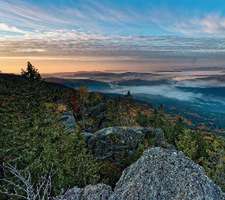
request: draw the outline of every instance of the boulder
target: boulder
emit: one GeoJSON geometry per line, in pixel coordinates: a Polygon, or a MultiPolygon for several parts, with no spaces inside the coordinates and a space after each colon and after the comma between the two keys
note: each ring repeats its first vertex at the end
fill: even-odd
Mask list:
{"type": "Polygon", "coordinates": [[[71,111],[66,112],[62,113],[61,120],[65,127],[66,131],[71,132],[75,131],[76,125],[75,118],[74,120],[73,112],[71,111]]]}
{"type": "Polygon", "coordinates": [[[84,190],[77,187],[75,187],[67,191],[64,195],[54,198],[54,200],[81,200],[81,196],[83,191],[84,190]]]}
{"type": "Polygon", "coordinates": [[[103,184],[99,184],[95,185],[89,185],[82,189],[76,187],[67,191],[64,195],[61,196],[56,198],[55,200],[107,200],[112,193],[112,191],[111,187],[103,184]]]}
{"type": "Polygon", "coordinates": [[[98,131],[93,134],[89,134],[85,133],[83,134],[89,150],[93,153],[96,158],[100,160],[108,160],[117,164],[121,164],[121,162],[134,155],[140,144],[143,144],[146,137],[154,137],[158,140],[156,145],[160,145],[164,141],[163,132],[159,129],[150,128],[130,127],[112,127],[108,128],[105,128],[98,131]]]}
{"type": "Polygon", "coordinates": [[[84,140],[86,143],[87,145],[88,143],[88,141],[92,138],[96,136],[94,134],[89,132],[84,131],[80,134],[82,135],[84,140]]]}
{"type": "Polygon", "coordinates": [[[114,192],[108,200],[222,200],[224,197],[220,188],[213,183],[205,174],[203,168],[196,164],[182,153],[172,150],[163,149],[158,147],[147,150],[140,159],[125,170],[117,184],[114,192]]]}

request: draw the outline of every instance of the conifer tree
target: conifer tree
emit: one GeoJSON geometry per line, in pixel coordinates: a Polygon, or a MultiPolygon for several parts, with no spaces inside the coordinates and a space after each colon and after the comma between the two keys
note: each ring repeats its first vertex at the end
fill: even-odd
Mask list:
{"type": "Polygon", "coordinates": [[[37,69],[28,61],[26,70],[22,69],[21,76],[27,79],[32,81],[36,80],[40,80],[41,78],[41,76],[37,69]]]}

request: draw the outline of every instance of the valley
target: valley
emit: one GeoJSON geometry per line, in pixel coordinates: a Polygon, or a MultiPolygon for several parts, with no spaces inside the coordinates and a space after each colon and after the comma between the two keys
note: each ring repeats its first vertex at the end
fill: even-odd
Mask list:
{"type": "Polygon", "coordinates": [[[180,115],[191,121],[191,127],[198,127],[204,130],[213,130],[220,134],[225,135],[225,87],[225,73],[223,70],[219,71],[202,71],[198,70],[193,72],[182,71],[176,72],[177,71],[165,72],[144,73],[126,72],[122,73],[94,72],[83,72],[63,74],[47,75],[46,80],[50,82],[59,83],[72,88],[78,88],[83,86],[92,91],[108,94],[126,95],[128,91],[129,91],[134,99],[140,100],[156,107],[158,107],[163,104],[165,111],[173,115],[180,115]]]}

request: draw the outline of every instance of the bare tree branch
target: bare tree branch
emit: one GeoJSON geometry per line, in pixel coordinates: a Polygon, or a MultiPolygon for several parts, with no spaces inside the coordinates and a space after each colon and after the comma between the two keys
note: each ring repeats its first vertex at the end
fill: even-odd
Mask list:
{"type": "Polygon", "coordinates": [[[1,181],[8,183],[0,192],[1,193],[6,195],[11,196],[22,198],[28,200],[49,200],[51,192],[52,185],[51,181],[52,171],[51,169],[47,176],[43,176],[41,177],[37,184],[33,184],[32,181],[32,177],[30,172],[27,173],[27,175],[22,175],[21,173],[16,167],[9,164],[4,165],[6,166],[2,166],[7,170],[8,170],[11,175],[13,175],[13,179],[7,178],[1,179],[1,181]],[[8,189],[13,186],[13,192],[8,189]]]}

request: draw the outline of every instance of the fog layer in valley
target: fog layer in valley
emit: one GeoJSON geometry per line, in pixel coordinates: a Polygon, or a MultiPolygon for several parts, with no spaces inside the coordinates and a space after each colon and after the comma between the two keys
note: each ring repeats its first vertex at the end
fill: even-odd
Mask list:
{"type": "Polygon", "coordinates": [[[76,88],[76,87],[85,86],[90,90],[113,94],[126,94],[129,90],[133,97],[139,100],[143,100],[155,106],[159,106],[161,104],[165,105],[166,110],[173,113],[182,115],[197,122],[208,122],[212,126],[218,128],[224,127],[225,121],[225,72],[223,69],[211,70],[199,70],[184,71],[164,71],[148,73],[125,72],[123,73],[99,72],[81,72],[65,74],[58,74],[52,75],[57,80],[53,80],[56,82],[60,80],[62,83],[62,77],[65,85],[76,88]]]}

